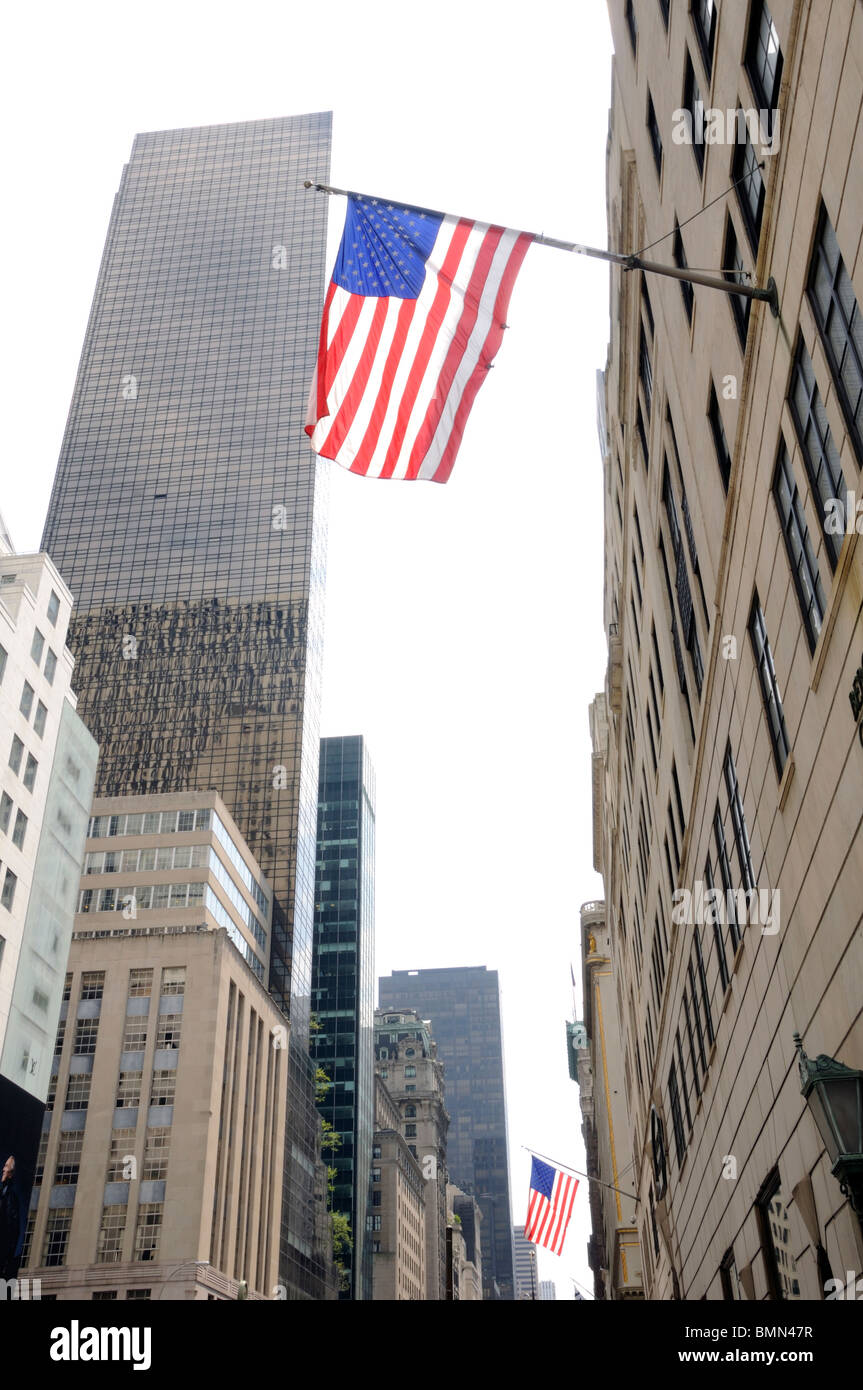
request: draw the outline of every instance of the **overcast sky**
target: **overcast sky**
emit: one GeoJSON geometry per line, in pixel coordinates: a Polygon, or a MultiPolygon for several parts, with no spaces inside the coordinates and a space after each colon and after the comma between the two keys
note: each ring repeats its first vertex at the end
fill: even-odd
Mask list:
{"type": "MultiPolygon", "coordinates": [[[[570,960],[578,964],[578,905],[603,893],[592,863],[589,702],[603,684],[601,468],[596,429],[595,370],[605,364],[609,289],[604,265],[538,246],[530,248],[512,297],[504,343],[474,407],[449,484],[373,482],[332,467],[323,734],[365,734],[377,773],[377,971],[481,963],[501,971],[514,1223],[525,1218],[530,1146],[578,1169],[584,1166],[577,1087],[568,1078],[564,1022],[571,1014],[570,960]]],[[[4,306],[1,509],[19,552],[38,548],[113,199],[135,133],[142,131],[273,117],[329,108],[334,112],[332,183],[567,239],[605,246],[605,157],[610,89],[610,37],[604,0],[537,0],[525,9],[477,0],[441,0],[432,8],[395,3],[163,3],[127,6],[83,2],[20,7],[8,18],[3,103],[5,218],[0,226],[4,306]]],[[[583,1182],[563,1257],[540,1252],[540,1277],[555,1279],[559,1298],[571,1298],[573,1277],[589,1294],[587,1182],[583,1182]]],[[[344,201],[331,199],[330,265],[340,238],[344,201]]]]}

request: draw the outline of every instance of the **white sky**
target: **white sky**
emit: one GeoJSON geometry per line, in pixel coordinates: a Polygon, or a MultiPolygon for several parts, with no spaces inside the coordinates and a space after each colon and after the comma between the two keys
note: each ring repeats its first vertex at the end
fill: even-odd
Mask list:
{"type": "MultiPolygon", "coordinates": [[[[365,733],[377,773],[377,970],[483,964],[501,971],[514,1223],[525,1219],[530,1147],[583,1169],[578,1089],[567,1077],[564,1019],[571,1016],[570,959],[578,959],[578,905],[603,893],[592,863],[589,702],[603,683],[601,469],[595,422],[595,369],[604,365],[608,332],[607,274],[600,263],[533,246],[515,287],[503,347],[475,404],[449,484],[374,482],[332,468],[323,734],[365,733]]],[[[18,6],[8,15],[3,90],[5,217],[0,227],[6,331],[2,347],[2,511],[18,551],[38,548],[115,190],[136,132],[334,110],[332,183],[554,236],[605,246],[605,150],[610,89],[610,38],[604,0],[536,0],[526,9],[478,0],[440,0],[431,8],[381,0],[231,4],[155,0],[143,7],[89,3],[18,6]]],[[[571,1276],[592,1293],[585,1246],[589,1231],[587,1183],[582,1181],[564,1256],[539,1252],[540,1277],[556,1279],[559,1299],[572,1297],[571,1276]]],[[[340,238],[344,202],[332,199],[329,263],[340,238]]]]}

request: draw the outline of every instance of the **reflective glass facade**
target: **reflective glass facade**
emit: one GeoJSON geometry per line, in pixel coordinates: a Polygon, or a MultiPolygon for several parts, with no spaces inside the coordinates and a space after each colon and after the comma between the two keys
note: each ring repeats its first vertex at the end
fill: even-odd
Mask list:
{"type": "Polygon", "coordinates": [[[320,759],[312,1009],[320,1026],[311,1039],[312,1057],[333,1083],[318,1108],[340,1137],[340,1144],[329,1161],[336,1170],[332,1206],[349,1217],[354,1242],[345,1297],[360,1300],[372,1299],[372,1242],[366,1228],[370,1203],[371,1155],[374,1124],[374,867],[375,777],[362,736],[322,739],[320,759]]]}
{"type": "Polygon", "coordinates": [[[306,396],[315,358],[323,291],[327,201],[302,189],[304,177],[327,177],[332,117],[323,114],[138,135],[116,197],[43,539],[78,600],[68,642],[75,656],[79,711],[101,746],[97,795],[214,788],[220,792],[274,888],[270,989],[291,1017],[289,1132],[281,1271],[290,1297],[320,1294],[325,1263],[314,1247],[314,1103],[308,1056],[308,1016],[311,976],[322,607],[325,557],[325,465],[316,462],[303,432],[306,396]]]}
{"type": "Polygon", "coordinates": [[[481,1239],[484,1299],[492,1299],[495,1281],[503,1299],[513,1299],[513,1253],[510,1208],[504,1068],[498,973],[482,967],[397,971],[379,980],[379,1002],[382,1010],[414,1009],[430,1022],[439,1060],[444,1064],[446,1107],[451,1119],[447,1140],[447,1165],[449,1181],[476,1198],[483,1214],[481,1239]]]}

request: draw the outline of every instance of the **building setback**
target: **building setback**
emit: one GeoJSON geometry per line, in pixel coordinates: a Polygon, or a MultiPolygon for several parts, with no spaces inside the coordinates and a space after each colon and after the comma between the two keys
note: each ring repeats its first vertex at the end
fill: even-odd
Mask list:
{"type": "Polygon", "coordinates": [[[284,1298],[278,1279],[289,1024],[266,990],[272,891],[218,794],[206,792],[98,799],[94,802],[27,1236],[27,1273],[41,1281],[41,1293],[63,1299],[236,1298],[245,1283],[251,1298],[284,1298]]]}
{"type": "Polygon", "coordinates": [[[498,973],[481,966],[411,971],[397,971],[379,981],[380,1008],[385,1011],[413,1009],[430,1022],[439,1060],[443,1063],[450,1125],[447,1142],[447,1166],[450,1181],[477,1199],[483,1214],[482,1262],[484,1298],[514,1298],[514,1288],[504,1073],[498,973]]]}
{"type": "Polygon", "coordinates": [[[312,1057],[332,1083],[317,1107],[323,1119],[331,1125],[340,1142],[327,1160],[335,1170],[331,1205],[350,1220],[353,1246],[345,1267],[347,1285],[342,1296],[359,1300],[372,1299],[372,1253],[366,1218],[370,1209],[370,1175],[374,1122],[374,864],[375,778],[362,736],[321,739],[319,785],[312,1004],[316,1024],[311,1037],[312,1057]]]}
{"type": "Polygon", "coordinates": [[[729,281],[777,282],[780,317],[765,304],[655,276],[611,270],[611,340],[600,394],[605,503],[605,622],[609,646],[604,747],[594,739],[595,864],[603,876],[617,1009],[605,1011],[607,1048],[616,1050],[629,1119],[619,1145],[635,1192],[647,1298],[818,1300],[830,1275],[860,1267],[860,1224],[840,1186],[800,1087],[794,1034],[808,1053],[863,1067],[863,921],[861,517],[863,358],[860,349],[863,13],[853,1],[782,0],[664,6],[609,0],[615,55],[608,153],[608,220],[611,249],[627,253],[674,232],[660,258],[695,267],[727,267],[729,281]],[[710,141],[701,140],[702,107],[709,107],[710,141]],[[723,122],[719,140],[714,111],[745,116],[723,122]]]}
{"type": "Polygon", "coordinates": [[[321,114],[137,135],[116,196],[45,528],[45,542],[78,598],[69,641],[77,662],[81,711],[102,747],[96,792],[104,796],[217,788],[274,888],[272,957],[268,984],[278,1005],[290,1011],[293,1030],[280,1274],[292,1298],[323,1296],[327,1255],[315,1247],[314,1182],[316,1120],[308,1045],[312,955],[320,658],[325,545],[324,467],[310,453],[302,426],[316,351],[323,289],[327,200],[308,197],[301,180],[326,174],[329,161],[331,115],[321,114]]]}

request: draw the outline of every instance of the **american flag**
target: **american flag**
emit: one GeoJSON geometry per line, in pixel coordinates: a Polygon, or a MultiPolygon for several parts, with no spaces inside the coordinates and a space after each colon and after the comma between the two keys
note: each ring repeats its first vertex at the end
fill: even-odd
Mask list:
{"type": "Polygon", "coordinates": [[[532,1156],[532,1165],[528,1211],[523,1238],[560,1255],[562,1251],[579,1181],[572,1176],[532,1156]]]}
{"type": "Polygon", "coordinates": [[[500,346],[511,292],[532,235],[378,199],[350,195],[342,240],[324,306],[316,374],[310,394],[306,428],[315,452],[369,478],[448,480],[472,403],[500,346]]]}

